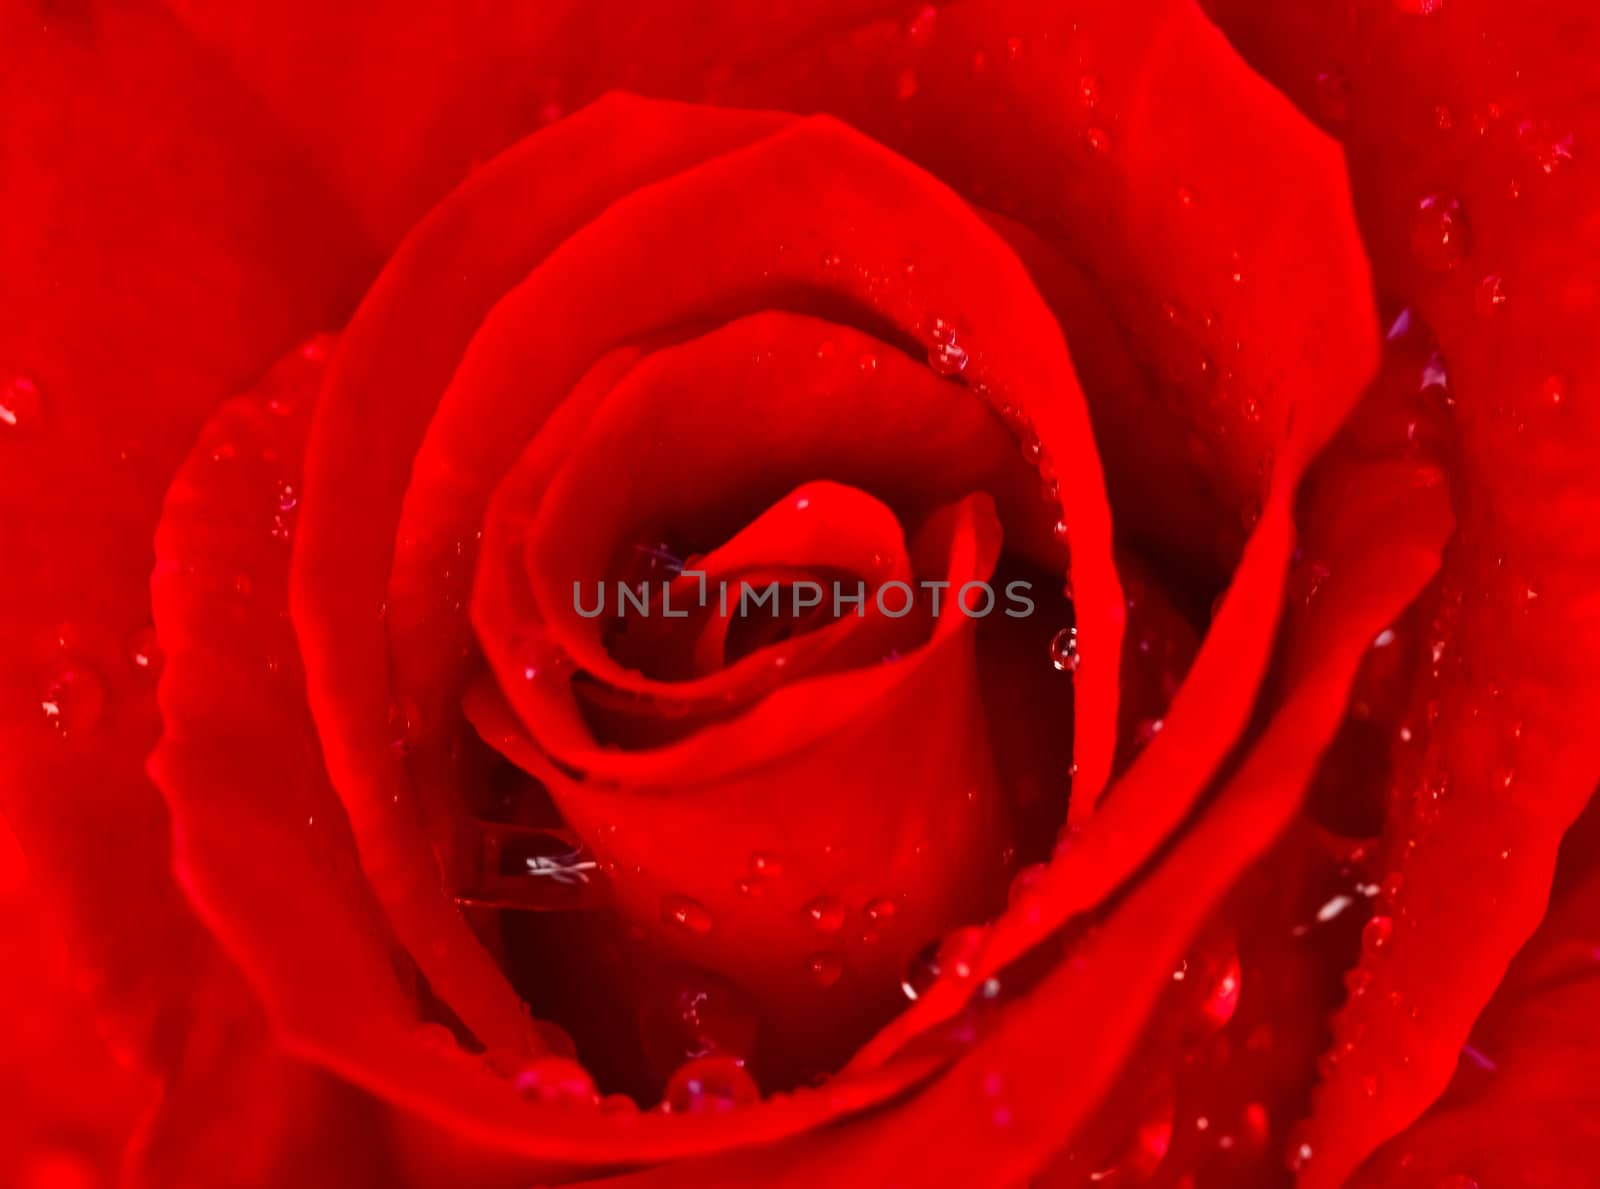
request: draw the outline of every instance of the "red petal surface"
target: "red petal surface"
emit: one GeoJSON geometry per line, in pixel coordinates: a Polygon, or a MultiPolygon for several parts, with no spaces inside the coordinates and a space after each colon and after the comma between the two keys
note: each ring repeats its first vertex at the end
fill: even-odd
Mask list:
{"type": "MultiPolygon", "coordinates": [[[[313,430],[290,595],[314,712],[331,776],[347,808],[369,877],[403,941],[443,999],[457,1004],[468,1027],[485,1039],[517,1047],[532,1044],[518,1001],[442,891],[425,822],[448,858],[449,806],[424,799],[420,809],[401,759],[391,749],[395,714],[384,620],[387,578],[401,506],[416,449],[463,348],[492,304],[569,234],[609,201],[696,160],[759,135],[776,123],[773,117],[723,115],[686,123],[682,111],[616,98],[530,141],[481,172],[413,232],[373,287],[342,338],[313,430]],[[449,303],[436,300],[442,286],[455,295],[449,303]],[[528,177],[545,182],[530,194],[528,177]]],[[[417,729],[438,730],[440,692],[400,712],[424,716],[417,729]]],[[[435,566],[426,588],[449,587],[435,566]]],[[[428,762],[427,740],[418,740],[417,763],[428,762]]]]}
{"type": "Polygon", "coordinates": [[[148,1100],[151,1087],[116,1063],[95,1026],[93,1011],[76,983],[74,966],[48,909],[31,885],[28,872],[11,832],[0,822],[0,968],[6,972],[0,983],[0,1094],[0,1181],[13,1186],[50,1185],[52,1175],[71,1185],[74,1174],[85,1185],[113,1171],[120,1162],[121,1149],[148,1100]]]}
{"type": "Polygon", "coordinates": [[[0,303],[0,391],[32,394],[0,427],[0,552],[8,575],[0,589],[0,805],[28,855],[41,894],[58,912],[97,1003],[111,1010],[126,1049],[166,1064],[183,1045],[187,988],[208,976],[214,956],[169,875],[166,812],[141,767],[157,731],[147,591],[151,533],[165,481],[204,413],[233,384],[338,307],[363,265],[363,246],[306,163],[284,147],[270,123],[202,60],[166,15],[141,6],[43,13],[26,4],[0,14],[0,102],[6,112],[0,154],[5,183],[0,249],[7,281],[0,303]]]}
{"type": "MultiPolygon", "coordinates": [[[[1003,1184],[1025,1179],[1066,1143],[1109,1088],[1177,961],[1214,903],[1290,821],[1320,753],[1339,725],[1351,681],[1369,639],[1415,597],[1436,570],[1451,524],[1436,470],[1409,463],[1351,464],[1330,468],[1311,498],[1337,501],[1345,507],[1334,535],[1312,541],[1330,573],[1318,597],[1286,625],[1285,690],[1268,724],[1202,818],[1155,870],[1033,990],[1006,1007],[993,1026],[949,1072],[875,1127],[847,1128],[806,1143],[706,1165],[704,1176],[808,1184],[830,1168],[848,1167],[864,1184],[941,1179],[1003,1184]]],[[[624,1184],[670,1183],[675,1171],[621,1179],[624,1184]]]]}
{"type": "Polygon", "coordinates": [[[1474,1027],[1444,1096],[1417,1122],[1383,1147],[1358,1173],[1352,1183],[1359,1186],[1444,1185],[1514,1185],[1550,1189],[1584,1183],[1591,1174],[1595,1144],[1600,1137],[1600,1095],[1592,1072],[1600,1055],[1600,835],[1600,815],[1592,806],[1563,846],[1550,913],[1508,969],[1507,977],[1474,1027]]]}
{"type": "Polygon", "coordinates": [[[207,46],[325,168],[366,223],[387,245],[396,242],[471,169],[534,130],[581,108],[609,88],[700,98],[739,64],[767,59],[782,50],[884,13],[917,10],[903,0],[790,0],[753,6],[734,0],[630,0],[626,3],[541,3],[532,7],[477,0],[442,7],[425,2],[357,3],[332,11],[314,0],[230,6],[175,0],[169,5],[200,44],[207,46]]]}
{"type": "Polygon", "coordinates": [[[1380,4],[1344,12],[1242,2],[1217,4],[1224,25],[1246,53],[1311,111],[1323,111],[1345,143],[1358,205],[1381,285],[1411,302],[1437,334],[1454,398],[1461,459],[1454,478],[1461,526],[1448,560],[1433,637],[1436,670],[1419,685],[1412,715],[1419,745],[1398,757],[1388,861],[1403,881],[1380,910],[1395,922],[1391,942],[1367,959],[1372,985],[1338,1022],[1337,1042],[1356,1044],[1317,1098],[1306,1184],[1333,1184],[1443,1092],[1473,1021],[1543,912],[1558,841],[1600,777],[1600,746],[1586,726],[1600,702],[1594,596],[1600,551],[1595,540],[1594,406],[1581,396],[1599,375],[1593,337],[1600,258],[1595,181],[1581,151],[1600,131],[1587,77],[1600,34],[1593,11],[1555,2],[1507,8],[1465,0],[1420,17],[1380,4]],[[1319,105],[1317,77],[1342,76],[1348,100],[1331,111],[1319,105]],[[1489,276],[1501,277],[1503,303],[1478,300],[1489,276]]]}

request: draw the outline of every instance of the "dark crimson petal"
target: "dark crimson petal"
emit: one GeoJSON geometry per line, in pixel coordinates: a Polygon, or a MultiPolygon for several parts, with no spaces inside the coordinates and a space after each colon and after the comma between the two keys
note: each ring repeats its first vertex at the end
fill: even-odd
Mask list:
{"type": "Polygon", "coordinates": [[[440,888],[432,845],[447,849],[453,806],[417,799],[392,744],[394,715],[414,712],[392,702],[383,615],[394,534],[416,447],[469,338],[494,302],[578,226],[613,199],[705,157],[761,135],[781,122],[774,116],[718,114],[688,121],[681,109],[617,98],[601,104],[527,142],[477,174],[409,236],[368,294],[341,339],[309,444],[301,530],[291,580],[291,603],[307,673],[310,699],[334,786],[346,805],[367,871],[400,936],[442,998],[457,1005],[469,1027],[483,1038],[521,1047],[532,1042],[519,1001],[440,888]]]}
{"type": "Polygon", "coordinates": [[[205,414],[229,389],[342,307],[368,266],[366,247],[308,163],[284,147],[274,126],[194,49],[166,15],[151,5],[41,7],[23,3],[0,13],[0,170],[6,178],[0,204],[0,394],[11,415],[0,420],[0,550],[8,571],[0,589],[0,804],[26,851],[41,892],[59,912],[98,1005],[108,1008],[128,1053],[166,1065],[184,1045],[187,987],[212,976],[216,956],[170,877],[165,808],[141,768],[158,730],[152,680],[160,659],[149,633],[150,536],[166,480],[205,414]]]}
{"type": "Polygon", "coordinates": [[[1371,987],[1338,1020],[1336,1044],[1355,1043],[1316,1098],[1306,1185],[1337,1184],[1378,1144],[1411,1121],[1445,1088],[1473,1021],[1543,912],[1558,841],[1600,778],[1600,741],[1589,727],[1600,707],[1600,646],[1592,597],[1600,574],[1596,402],[1585,397],[1600,379],[1595,336],[1600,264],[1596,178],[1582,155],[1600,139],[1600,110],[1590,84],[1600,25],[1593,7],[1551,2],[1506,7],[1476,0],[1454,0],[1425,17],[1377,4],[1351,10],[1232,1],[1213,5],[1242,50],[1311,112],[1323,112],[1345,143],[1358,204],[1381,286],[1411,302],[1437,335],[1454,402],[1460,530],[1450,552],[1431,641],[1438,660],[1416,690],[1412,721],[1419,744],[1398,756],[1386,858],[1399,878],[1380,910],[1393,921],[1392,938],[1365,961],[1371,987]],[[1341,112],[1319,103],[1318,75],[1343,79],[1341,112]]]}
{"type": "MultiPolygon", "coordinates": [[[[1053,460],[1073,537],[1073,579],[1083,659],[1077,675],[1081,781],[1092,790],[1102,782],[1112,758],[1117,672],[1104,658],[1117,652],[1123,610],[1109,556],[1109,528],[1088,427],[1056,326],[1039,304],[1015,260],[966,206],[919,171],[831,121],[808,121],[619,201],[559,249],[494,311],[458,370],[417,457],[392,590],[412,592],[467,552],[494,480],[513,464],[518,442],[532,436],[588,362],[610,342],[651,333],[688,320],[791,299],[796,289],[896,324],[902,334],[930,345],[938,323],[952,328],[964,347],[962,381],[1032,420],[1042,455],[1053,460]],[[673,289],[596,285],[596,279],[622,275],[612,262],[619,252],[631,257],[649,244],[652,268],[679,280],[673,289]],[[766,205],[774,226],[747,218],[752,189],[778,179],[785,183],[766,205]]],[[[448,590],[396,627],[396,652],[421,677],[448,675],[461,645],[457,634],[442,629],[455,596],[448,590]]]]}
{"type": "Polygon", "coordinates": [[[386,1145],[367,1128],[404,1129],[422,1146],[450,1134],[452,1184],[494,1183],[494,1168],[511,1160],[521,1180],[605,1161],[657,1159],[800,1132],[836,1115],[868,1107],[929,1072],[928,1063],[908,1063],[885,1076],[842,1082],[834,1093],[785,1100],[726,1121],[626,1120],[596,1115],[574,1125],[568,1112],[530,1104],[437,1026],[419,1028],[414,993],[360,872],[337,798],[321,771],[285,613],[286,565],[299,494],[299,446],[312,417],[325,344],[318,341],[286,358],[250,396],[230,403],[211,421],[173,483],[157,536],[155,606],[168,657],[160,691],[166,729],[150,765],[173,810],[180,878],[202,914],[252,981],[277,1031],[231,1001],[228,981],[200,988],[189,1002],[197,1024],[162,1102],[135,1148],[133,1171],[152,1187],[205,1183],[230,1148],[227,1174],[243,1185],[325,1177],[338,1184],[375,1177],[386,1145]]]}
{"type": "Polygon", "coordinates": [[[1593,1073],[1600,1061],[1600,862],[1600,802],[1593,802],[1563,845],[1549,914],[1509,968],[1505,980],[1475,1025],[1444,1096],[1420,1119],[1381,1148],[1351,1181],[1356,1186],[1400,1186],[1427,1184],[1468,1189],[1470,1183],[1556,1189],[1586,1183],[1593,1174],[1600,1092],[1593,1073]]]}
{"type": "MultiPolygon", "coordinates": [[[[900,983],[910,958],[951,923],[991,913],[1009,827],[993,764],[975,675],[974,622],[946,605],[932,641],[893,663],[786,684],[730,723],[708,727],[681,743],[644,753],[585,753],[587,781],[567,780],[488,703],[469,703],[487,739],[545,783],[567,822],[592,845],[628,918],[681,960],[720,973],[755,995],[784,1029],[777,1060],[786,1067],[837,1064],[901,998],[900,983]],[[887,898],[894,902],[892,919],[874,923],[866,907],[887,898]],[[838,919],[821,927],[806,910],[820,904],[838,919]],[[758,855],[782,871],[767,878],[752,864],[758,855]]],[[[1000,529],[988,496],[975,495],[932,520],[914,549],[946,560],[937,576],[956,585],[987,578],[999,553],[1000,529]]]]}
{"type": "Polygon", "coordinates": [[[1436,468],[1410,462],[1362,464],[1348,460],[1318,480],[1307,523],[1329,523],[1314,507],[1318,500],[1343,507],[1336,533],[1311,542],[1330,570],[1317,598],[1289,618],[1284,635],[1288,659],[1280,675],[1286,687],[1269,721],[1201,819],[1152,873],[1035,988],[1001,1012],[992,1030],[939,1079],[875,1126],[849,1127],[793,1145],[717,1159],[698,1167],[617,1179],[617,1185],[670,1184],[688,1174],[770,1185],[812,1184],[829,1169],[847,1168],[864,1183],[1022,1183],[1068,1143],[1111,1087],[1174,966],[1216,902],[1291,820],[1318,757],[1339,726],[1352,680],[1370,639],[1416,596],[1435,572],[1452,524],[1436,468]]]}
{"type": "MultiPolygon", "coordinates": [[[[670,701],[727,692],[732,672],[711,683],[650,681],[608,658],[597,633],[602,620],[584,620],[573,605],[573,585],[607,572],[609,557],[645,514],[708,541],[721,539],[741,517],[815,476],[870,492],[877,511],[861,510],[857,532],[885,517],[871,541],[856,546],[853,566],[839,553],[832,564],[875,588],[884,580],[915,582],[894,512],[909,531],[937,507],[982,489],[994,495],[1011,546],[1060,572],[1066,559],[1049,534],[1055,515],[1039,495],[1038,479],[1000,418],[967,391],[864,332],[796,314],[766,313],[740,319],[688,343],[658,352],[637,367],[587,419],[585,431],[567,444],[565,466],[545,475],[542,435],[531,448],[534,473],[525,481],[521,463],[506,480],[512,493],[496,492],[485,531],[497,538],[497,514],[530,518],[526,562],[528,587],[554,642],[584,670],[616,687],[670,701]]],[[[769,526],[759,537],[753,521],[745,549],[775,550],[765,563],[819,564],[827,557],[815,545],[783,544],[769,526]]],[[[806,527],[829,552],[844,549],[851,534],[806,527]]],[[[515,700],[517,657],[508,653],[500,664],[503,682],[515,700]]],[[[703,570],[726,552],[726,545],[696,565],[703,570]]],[[[493,649],[479,618],[479,637],[493,649]]]]}
{"type": "Polygon", "coordinates": [[[1147,439],[1191,434],[1204,446],[1200,462],[1227,510],[1243,511],[1259,503],[1268,466],[1293,418],[1311,445],[1326,441],[1373,370],[1376,353],[1368,273],[1337,148],[1245,64],[1189,0],[1041,4],[1033,0],[971,0],[931,10],[912,24],[880,20],[819,53],[804,52],[735,80],[731,93],[759,102],[841,115],[980,202],[1034,229],[1088,276],[1147,366],[1164,399],[1140,434],[1112,438],[1144,455],[1147,439]],[[1317,297],[1314,307],[1284,299],[1284,284],[1317,297]]]}

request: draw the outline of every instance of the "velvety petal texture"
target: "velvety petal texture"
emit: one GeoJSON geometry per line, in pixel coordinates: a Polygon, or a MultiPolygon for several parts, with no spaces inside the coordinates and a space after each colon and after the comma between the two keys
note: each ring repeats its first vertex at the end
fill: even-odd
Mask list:
{"type": "Polygon", "coordinates": [[[1593,180],[1578,157],[1598,129],[1584,68],[1600,36],[1591,11],[1543,3],[1511,11],[1469,1],[1409,15],[1402,5],[1364,7],[1352,20],[1275,6],[1216,4],[1220,20],[1244,52],[1346,142],[1355,193],[1382,286],[1406,299],[1436,335],[1451,402],[1461,525],[1437,596],[1430,640],[1433,664],[1414,692],[1410,745],[1398,754],[1387,845],[1395,889],[1379,910],[1394,934],[1368,959],[1372,988],[1347,1007],[1335,1043],[1353,1048],[1320,1093],[1308,1143],[1307,1184],[1337,1184],[1377,1144],[1405,1125],[1444,1089],[1473,1021],[1544,912],[1558,842],[1596,787],[1600,758],[1586,723],[1595,704],[1593,410],[1580,396],[1593,377],[1597,250],[1593,180]],[[1329,108],[1325,78],[1342,100],[1329,108]]]}
{"type": "Polygon", "coordinates": [[[1375,0],[1325,7],[1238,0],[831,0],[223,6],[23,3],[0,17],[0,259],[9,277],[0,328],[0,837],[7,965],[6,1067],[17,1091],[0,1134],[0,1175],[42,1189],[112,1178],[133,1189],[317,1185],[798,1184],[1571,1185],[1587,1176],[1595,865],[1596,708],[1593,345],[1600,239],[1588,159],[1597,19],[1568,0],[1375,0]]]}

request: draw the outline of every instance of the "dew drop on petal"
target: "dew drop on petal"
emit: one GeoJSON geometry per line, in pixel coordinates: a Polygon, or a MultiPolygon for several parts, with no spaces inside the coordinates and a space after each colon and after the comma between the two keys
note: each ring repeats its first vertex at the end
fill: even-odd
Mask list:
{"type": "Polygon", "coordinates": [[[1418,264],[1427,271],[1438,273],[1450,271],[1459,265],[1467,253],[1467,223],[1461,204],[1455,196],[1444,192],[1431,192],[1418,199],[1410,217],[1409,236],[1412,253],[1418,264]]]}
{"type": "Polygon", "coordinates": [[[910,958],[901,984],[902,990],[907,998],[914,1001],[927,992],[939,980],[940,968],[938,959],[939,943],[935,941],[928,944],[910,958]]]}
{"type": "Polygon", "coordinates": [[[1481,279],[1475,292],[1474,305],[1479,316],[1485,318],[1493,317],[1506,303],[1507,295],[1504,277],[1498,273],[1491,273],[1481,279]]]}
{"type": "Polygon", "coordinates": [[[965,980],[971,978],[975,972],[978,959],[986,942],[986,932],[979,926],[968,926],[956,930],[947,936],[940,945],[937,952],[937,960],[940,971],[957,980],[965,980]]]}
{"type": "Polygon", "coordinates": [[[0,378],[0,430],[30,431],[39,427],[43,420],[43,401],[37,384],[27,376],[13,374],[0,378]]]}
{"type": "Polygon", "coordinates": [[[159,676],[164,663],[164,654],[160,646],[156,629],[151,625],[131,633],[126,645],[128,660],[131,667],[142,679],[153,681],[159,676]]]}
{"type": "Polygon", "coordinates": [[[594,1081],[582,1065],[565,1057],[550,1056],[540,1058],[518,1072],[514,1078],[514,1085],[519,1095],[526,1100],[548,1105],[577,1106],[597,1106],[600,1100],[594,1081]]]}
{"type": "Polygon", "coordinates": [[[1059,630],[1052,639],[1049,648],[1050,661],[1055,669],[1062,672],[1075,672],[1080,665],[1076,627],[1069,627],[1059,630]]]}
{"type": "Polygon", "coordinates": [[[40,708],[48,725],[63,737],[77,736],[91,731],[99,724],[105,713],[108,695],[104,680],[94,668],[83,662],[69,662],[56,670],[47,680],[40,697],[40,708]]]}
{"type": "Polygon", "coordinates": [[[845,920],[846,912],[843,904],[835,898],[824,896],[812,900],[803,907],[802,912],[814,928],[822,932],[834,932],[841,928],[845,920]]]}
{"type": "Polygon", "coordinates": [[[649,1062],[664,1076],[686,1061],[714,1055],[747,1058],[755,1049],[759,1028],[757,1010],[743,991],[715,974],[691,967],[672,968],[664,979],[646,988],[638,1017],[640,1040],[649,1062]]]}
{"type": "Polygon", "coordinates": [[[670,894],[662,898],[661,907],[663,920],[693,934],[702,935],[710,932],[715,922],[710,910],[697,901],[686,896],[670,894]]]}
{"type": "Polygon", "coordinates": [[[955,328],[941,318],[935,318],[932,323],[928,353],[929,366],[939,375],[949,377],[959,376],[968,365],[969,357],[965,348],[958,343],[955,328]]]}
{"type": "Polygon", "coordinates": [[[1392,938],[1394,923],[1391,917],[1380,914],[1370,918],[1363,927],[1362,936],[1362,946],[1364,951],[1369,954],[1381,953],[1387,946],[1392,938]]]}
{"type": "Polygon", "coordinates": [[[879,897],[868,901],[863,910],[865,916],[873,925],[880,926],[886,925],[894,918],[896,911],[895,901],[887,897],[879,897]]]}
{"type": "Polygon", "coordinates": [[[776,855],[770,852],[758,852],[753,853],[750,858],[750,870],[754,875],[765,878],[777,878],[783,874],[783,865],[781,859],[776,855]]]}
{"type": "Polygon", "coordinates": [[[821,987],[829,987],[838,982],[843,972],[843,964],[838,954],[828,951],[821,951],[808,956],[806,963],[807,972],[812,982],[821,987]]]}
{"type": "Polygon", "coordinates": [[[694,1114],[721,1113],[757,1103],[760,1098],[759,1088],[752,1077],[737,1060],[723,1056],[711,1056],[690,1061],[675,1071],[668,1083],[662,1100],[662,1110],[674,1114],[694,1114]]]}

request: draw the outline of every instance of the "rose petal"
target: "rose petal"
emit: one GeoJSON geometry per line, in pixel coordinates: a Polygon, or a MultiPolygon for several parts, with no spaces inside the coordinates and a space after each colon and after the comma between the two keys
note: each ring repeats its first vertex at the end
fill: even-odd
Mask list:
{"type": "Polygon", "coordinates": [[[363,302],[341,339],[309,446],[301,530],[291,577],[291,603],[308,679],[310,697],[331,777],[347,808],[369,877],[402,939],[442,997],[458,1006],[472,1031],[514,1046],[530,1043],[526,1021],[496,968],[431,876],[434,844],[449,856],[449,807],[424,799],[421,806],[433,838],[424,833],[406,771],[391,748],[393,704],[382,614],[394,533],[415,450],[462,349],[490,306],[548,252],[610,200],[695,161],[763,134],[777,122],[772,116],[717,115],[687,123],[678,109],[616,98],[524,144],[484,170],[412,233],[363,302]],[[441,287],[455,294],[450,302],[437,301],[441,287]],[[541,180],[530,194],[528,176],[541,180]]]}
{"type": "MultiPolygon", "coordinates": [[[[894,663],[786,684],[730,723],[710,726],[677,745],[627,754],[579,783],[561,776],[537,748],[480,699],[468,705],[489,741],[544,782],[568,823],[593,846],[627,918],[684,961],[720,973],[753,994],[784,1032],[767,1056],[779,1070],[837,1064],[901,998],[900,983],[911,956],[955,922],[977,919],[995,908],[1007,823],[978,702],[972,620],[946,607],[933,641],[894,663]],[[752,864],[758,854],[782,865],[782,875],[766,878],[752,864]],[[893,900],[892,918],[875,924],[867,906],[893,900]],[[822,904],[838,919],[820,926],[807,909],[822,904]]],[[[998,553],[999,531],[988,497],[975,495],[932,523],[924,546],[948,559],[940,577],[956,586],[987,574],[998,553]]]]}
{"type": "Polygon", "coordinates": [[[903,0],[787,0],[754,9],[735,0],[696,0],[692,3],[554,3],[508,7],[493,0],[440,7],[426,3],[398,3],[333,12],[312,0],[288,0],[268,6],[227,7],[177,0],[169,5],[201,44],[211,47],[336,181],[364,222],[385,245],[395,243],[472,168],[538,128],[580,108],[610,88],[706,99],[708,87],[740,63],[762,61],[785,47],[812,41],[818,29],[838,29],[904,6],[903,0]]]}
{"type": "Polygon", "coordinates": [[[845,1128],[807,1142],[614,1181],[619,1185],[659,1184],[687,1174],[780,1184],[808,1184],[829,1168],[847,1167],[868,1183],[941,1179],[1007,1184],[1026,1179],[1058,1151],[1103,1099],[1186,944],[1203,922],[1209,909],[1290,821],[1318,757],[1340,723],[1351,681],[1370,638],[1418,594],[1435,571],[1452,523],[1435,472],[1411,462],[1362,464],[1348,460],[1330,469],[1312,496],[1345,504],[1340,536],[1315,544],[1333,558],[1325,588],[1286,625],[1286,687],[1270,719],[1205,813],[1156,869],[1036,987],[999,1014],[992,1030],[947,1073],[874,1127],[845,1128]],[[941,1142],[927,1144],[934,1128],[941,1142]]]}
{"type": "MultiPolygon", "coordinates": [[[[725,692],[731,673],[710,684],[648,681],[610,660],[595,633],[599,621],[580,618],[569,594],[574,584],[608,571],[608,557],[646,515],[705,541],[718,539],[751,509],[815,475],[868,490],[888,501],[904,523],[916,524],[935,507],[981,489],[993,493],[1014,547],[1061,562],[1059,549],[1050,543],[1048,510],[1010,432],[980,401],[864,332],[795,315],[761,313],[650,357],[589,417],[587,431],[570,444],[570,459],[545,492],[511,474],[515,503],[538,509],[526,562],[529,587],[555,641],[587,672],[619,688],[672,701],[725,692]]],[[[913,573],[884,568],[904,547],[891,515],[879,545],[861,548],[861,577],[873,591],[881,581],[916,582],[913,573]],[[883,553],[885,566],[872,563],[873,552],[883,553]]],[[[509,513],[515,505],[497,492],[489,517],[489,534],[496,533],[495,506],[509,513]]],[[[809,552],[791,545],[779,556],[804,558],[809,552]]],[[[770,532],[759,538],[763,549],[775,548],[770,532]]],[[[834,550],[850,538],[827,536],[834,550]]],[[[479,635],[492,647],[479,617],[479,635]]]]}
{"type": "Polygon", "coordinates": [[[364,881],[340,803],[327,783],[312,723],[305,709],[299,661],[284,611],[290,541],[302,482],[300,461],[330,340],[315,340],[272,369],[251,395],[231,402],[212,418],[173,481],[157,531],[152,601],[166,661],[159,688],[164,730],[148,766],[173,815],[177,876],[202,917],[245,972],[270,1013],[289,1033],[329,1038],[348,1030],[395,1034],[390,1043],[406,1043],[419,1016],[413,987],[402,981],[410,972],[396,962],[386,922],[364,881]]]}
{"type": "Polygon", "coordinates": [[[1322,111],[1343,138],[1380,285],[1410,301],[1437,334],[1455,403],[1461,526],[1444,576],[1437,629],[1438,673],[1418,686],[1414,715],[1421,746],[1400,758],[1388,836],[1391,860],[1405,881],[1384,911],[1396,922],[1391,942],[1368,962],[1372,988],[1340,1018],[1336,1039],[1358,1044],[1316,1098],[1306,1185],[1337,1184],[1378,1144],[1415,1118],[1446,1086],[1469,1028],[1543,910],[1558,841],[1600,778],[1600,744],[1586,727],[1600,703],[1593,595],[1596,569],[1593,405],[1581,396],[1599,375],[1591,330],[1599,301],[1594,182],[1571,156],[1600,134],[1596,106],[1584,83],[1600,34],[1592,12],[1563,4],[1513,11],[1463,0],[1422,19],[1382,5],[1343,15],[1240,2],[1214,6],[1245,52],[1311,111],[1322,111]],[[1343,78],[1348,100],[1342,115],[1318,106],[1316,79],[1332,72],[1343,78]],[[1478,300],[1489,275],[1503,278],[1504,306],[1478,300]],[[1375,1079],[1382,1091],[1373,1100],[1363,1088],[1375,1079]],[[1449,237],[1440,213],[1454,211],[1449,237]]]}
{"type": "Polygon", "coordinates": [[[141,769],[156,730],[148,601],[149,541],[164,484],[204,413],[235,383],[340,307],[365,268],[366,249],[308,165],[284,147],[271,123],[194,53],[183,33],[158,9],[96,8],[63,14],[13,5],[0,19],[5,186],[0,231],[7,281],[0,303],[0,391],[33,394],[14,424],[0,421],[0,486],[7,509],[0,532],[9,577],[0,587],[0,652],[5,658],[0,736],[0,803],[26,851],[42,893],[59,913],[98,1004],[112,1013],[124,1051],[163,1064],[182,1048],[187,987],[209,976],[214,955],[169,875],[166,810],[141,769]],[[50,689],[59,683],[68,703],[57,706],[64,739],[46,721],[50,689]]]}
{"type": "Polygon", "coordinates": [[[1426,1183],[1449,1184],[1471,1178],[1484,1185],[1562,1186],[1583,1183],[1592,1168],[1596,1113],[1600,1108],[1592,1074],[1600,1049],[1600,868],[1595,862],[1600,838],[1600,814],[1595,801],[1568,837],[1560,856],[1555,894],[1547,917],[1508,969],[1506,978],[1473,1029],[1445,1094],[1423,1117],[1380,1149],[1352,1180],[1355,1185],[1426,1183]]]}

